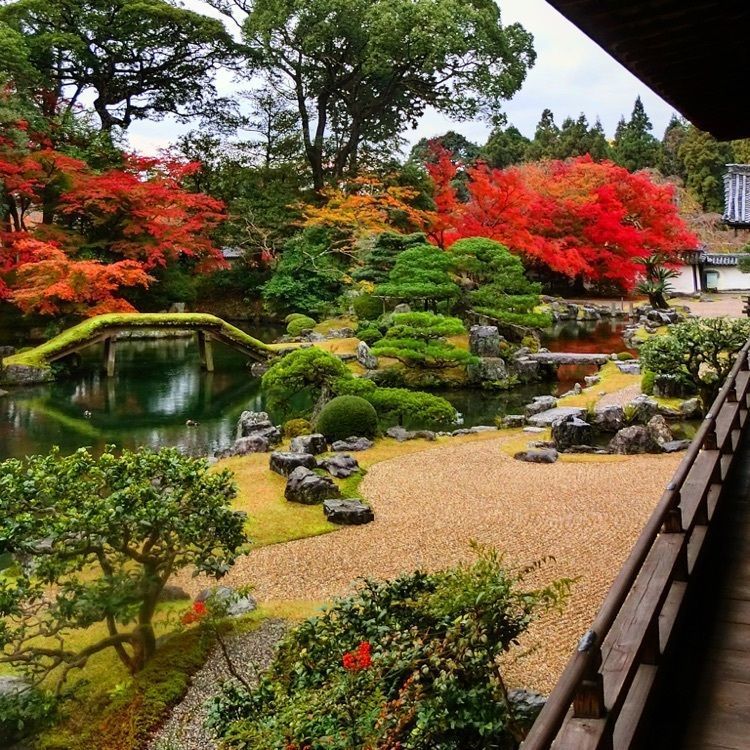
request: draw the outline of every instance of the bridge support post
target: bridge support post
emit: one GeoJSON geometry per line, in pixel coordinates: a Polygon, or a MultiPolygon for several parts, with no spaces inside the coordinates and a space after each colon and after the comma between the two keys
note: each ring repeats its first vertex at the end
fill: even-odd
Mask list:
{"type": "Polygon", "coordinates": [[[198,331],[198,342],[201,367],[208,372],[213,372],[214,368],[211,339],[204,331],[198,331]]]}
{"type": "Polygon", "coordinates": [[[107,377],[113,377],[115,372],[115,336],[104,338],[104,344],[103,363],[105,372],[107,377]]]}

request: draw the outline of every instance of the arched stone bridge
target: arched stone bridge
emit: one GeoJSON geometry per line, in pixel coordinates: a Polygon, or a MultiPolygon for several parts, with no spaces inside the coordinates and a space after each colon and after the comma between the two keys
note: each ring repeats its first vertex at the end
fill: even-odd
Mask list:
{"type": "Polygon", "coordinates": [[[3,359],[2,377],[5,382],[36,382],[52,379],[51,364],[97,343],[104,342],[104,365],[108,376],[114,375],[116,340],[119,334],[148,330],[184,332],[195,332],[198,338],[202,366],[209,371],[213,371],[212,341],[216,341],[236,349],[249,358],[258,361],[266,361],[274,352],[273,348],[218,317],[209,314],[187,313],[127,314],[107,314],[94,317],[68,329],[52,339],[33,349],[3,359]]]}

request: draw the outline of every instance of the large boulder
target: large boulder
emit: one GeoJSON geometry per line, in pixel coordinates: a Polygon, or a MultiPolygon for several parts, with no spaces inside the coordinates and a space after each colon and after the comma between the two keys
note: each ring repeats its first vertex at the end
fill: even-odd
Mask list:
{"type": "Polygon", "coordinates": [[[288,477],[297,467],[302,466],[309,469],[317,468],[317,462],[314,455],[307,453],[300,453],[288,451],[274,451],[270,457],[269,466],[271,470],[283,476],[288,477]]]}
{"type": "Polygon", "coordinates": [[[658,413],[658,402],[643,393],[635,398],[626,406],[626,410],[631,412],[630,420],[633,422],[644,425],[648,423],[650,419],[658,413]]]}
{"type": "Polygon", "coordinates": [[[385,431],[385,436],[397,440],[399,443],[413,439],[414,433],[401,426],[392,426],[385,431]]]}
{"type": "Polygon", "coordinates": [[[284,497],[289,501],[310,505],[320,503],[327,499],[340,498],[340,492],[337,486],[331,479],[319,475],[304,466],[299,466],[292,471],[288,478],[284,497]]]}
{"type": "Polygon", "coordinates": [[[372,509],[357,499],[326,499],[323,504],[324,513],[328,521],[338,524],[345,525],[359,525],[368,523],[374,520],[374,515],[372,509]]]}
{"type": "Polygon", "coordinates": [[[393,313],[396,314],[409,313],[412,311],[410,305],[407,303],[398,303],[394,308],[393,313]]]}
{"type": "Polygon", "coordinates": [[[514,459],[521,461],[532,463],[549,464],[556,462],[559,454],[554,448],[532,448],[518,452],[514,455],[514,459]]]}
{"type": "Polygon", "coordinates": [[[497,326],[485,325],[475,325],[470,328],[470,335],[469,340],[471,353],[479,357],[499,358],[501,341],[503,340],[499,333],[497,326]]]}
{"type": "Polygon", "coordinates": [[[526,416],[528,417],[556,408],[558,403],[556,398],[550,395],[546,395],[542,396],[538,396],[533,398],[531,403],[527,404],[524,408],[526,416]]]}
{"type": "Polygon", "coordinates": [[[504,428],[516,428],[523,427],[526,423],[526,416],[519,414],[508,414],[503,417],[501,423],[504,428]]]}
{"type": "Polygon", "coordinates": [[[588,445],[592,442],[593,432],[591,425],[576,415],[569,415],[553,423],[552,428],[552,436],[558,450],[564,451],[574,446],[588,445]]]}
{"type": "Polygon", "coordinates": [[[273,448],[281,442],[282,434],[280,429],[272,424],[268,415],[266,412],[261,412],[243,411],[238,421],[237,434],[237,438],[247,437],[251,435],[257,435],[265,438],[268,442],[269,447],[273,448]]]}
{"type": "Polygon", "coordinates": [[[236,440],[234,444],[228,448],[217,453],[217,458],[223,458],[246,455],[250,453],[258,453],[267,452],[270,448],[268,439],[260,434],[253,434],[246,437],[242,437],[236,440]]]}
{"type": "Polygon", "coordinates": [[[625,426],[625,414],[623,408],[618,405],[609,405],[595,409],[593,421],[593,425],[596,430],[607,433],[616,433],[625,426]]]}
{"type": "Polygon", "coordinates": [[[348,478],[359,470],[359,465],[357,460],[353,457],[347,454],[338,454],[333,456],[326,458],[319,462],[318,466],[326,470],[333,476],[337,478],[348,478]]]}
{"type": "Polygon", "coordinates": [[[297,453],[306,453],[316,455],[326,452],[328,446],[325,437],[319,433],[314,433],[299,436],[292,438],[290,445],[290,451],[297,453]]]}
{"type": "Polygon", "coordinates": [[[616,435],[612,438],[608,446],[608,450],[612,453],[617,454],[636,454],[661,452],[661,448],[652,436],[647,427],[640,425],[633,425],[619,430],[616,435]]]}
{"type": "Polygon", "coordinates": [[[566,417],[573,416],[581,416],[585,413],[585,409],[581,407],[558,407],[547,410],[532,416],[527,419],[528,424],[537,427],[550,427],[556,422],[566,417]]]}
{"type": "Polygon", "coordinates": [[[674,440],[671,430],[668,425],[664,416],[658,414],[650,419],[646,427],[653,440],[661,446],[674,440]]]}
{"type": "Polygon", "coordinates": [[[490,383],[501,383],[507,379],[508,375],[508,370],[505,361],[499,357],[483,357],[475,364],[470,365],[467,371],[470,381],[477,384],[490,383]]]}
{"type": "Polygon", "coordinates": [[[362,451],[367,450],[374,445],[373,441],[364,437],[351,436],[344,440],[335,441],[331,446],[333,450],[337,452],[358,451],[362,451]]]}
{"type": "Polygon", "coordinates": [[[364,341],[360,341],[357,347],[356,358],[359,363],[367,370],[373,370],[378,368],[378,358],[373,354],[372,354],[370,346],[364,341]]]}
{"type": "Polygon", "coordinates": [[[680,406],[680,412],[685,419],[699,419],[702,415],[702,411],[699,399],[697,398],[691,398],[682,402],[680,406]]]}

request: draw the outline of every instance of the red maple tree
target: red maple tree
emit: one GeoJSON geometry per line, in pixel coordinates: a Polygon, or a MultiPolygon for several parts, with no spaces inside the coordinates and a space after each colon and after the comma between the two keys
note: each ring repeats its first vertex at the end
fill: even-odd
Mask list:
{"type": "Polygon", "coordinates": [[[439,162],[428,167],[436,187],[439,215],[438,236],[433,232],[433,241],[446,247],[462,237],[482,236],[497,240],[524,257],[529,266],[597,284],[613,285],[625,291],[631,291],[641,268],[635,260],[657,253],[667,258],[676,258],[677,252],[697,247],[697,238],[689,232],[678,213],[672,185],[655,185],[645,173],[632,173],[609,162],[594,162],[589,156],[570,160],[538,162],[500,170],[480,164],[468,169],[467,200],[460,202],[450,188],[459,167],[453,164],[453,173],[439,162]]]}

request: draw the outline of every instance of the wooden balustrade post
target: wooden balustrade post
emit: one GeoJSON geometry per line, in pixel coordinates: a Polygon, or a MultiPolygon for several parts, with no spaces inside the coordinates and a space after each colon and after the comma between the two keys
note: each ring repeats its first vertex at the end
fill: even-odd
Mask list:
{"type": "Polygon", "coordinates": [[[110,336],[104,339],[104,348],[103,357],[104,369],[107,377],[113,377],[115,373],[115,336],[110,336]]]}
{"type": "Polygon", "coordinates": [[[602,661],[601,648],[596,635],[593,631],[588,631],[579,642],[578,649],[579,653],[590,653],[584,676],[577,688],[573,701],[573,714],[574,718],[597,719],[603,718],[606,714],[606,708],[604,700],[603,677],[599,671],[602,661]]]}
{"type": "Polygon", "coordinates": [[[710,420],[710,426],[704,438],[702,446],[703,450],[718,450],[718,445],[715,421],[712,414],[710,413],[706,415],[706,420],[710,420]]]}
{"type": "Polygon", "coordinates": [[[198,338],[199,354],[202,368],[209,372],[214,372],[214,367],[211,342],[210,338],[204,331],[199,330],[197,334],[198,338]]]}

